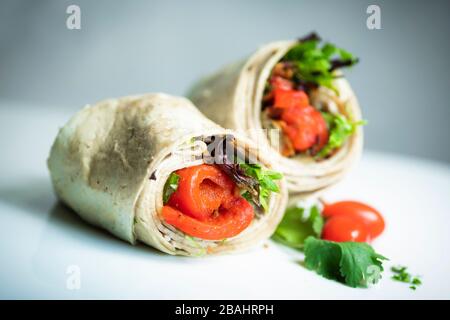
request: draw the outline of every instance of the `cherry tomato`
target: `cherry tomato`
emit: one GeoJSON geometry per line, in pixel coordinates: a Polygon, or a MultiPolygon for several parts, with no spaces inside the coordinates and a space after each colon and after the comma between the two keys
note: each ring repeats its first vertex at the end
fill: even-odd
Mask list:
{"type": "Polygon", "coordinates": [[[371,239],[372,239],[380,235],[383,231],[385,227],[385,223],[383,218],[381,214],[375,209],[367,205],[360,202],[352,201],[342,201],[330,204],[325,204],[322,214],[326,218],[331,218],[340,216],[344,216],[361,223],[364,225],[371,239]]]}
{"type": "Polygon", "coordinates": [[[368,234],[364,225],[360,222],[351,218],[344,216],[333,216],[327,220],[322,231],[322,239],[338,242],[348,242],[346,241],[364,242],[368,241],[368,234]]]}
{"type": "Polygon", "coordinates": [[[235,184],[227,175],[218,168],[213,165],[208,165],[205,164],[186,168],[176,171],[177,175],[180,177],[177,190],[171,196],[168,203],[169,205],[194,218],[201,220],[205,220],[219,208],[224,203],[233,197],[235,184]]]}
{"type": "Polygon", "coordinates": [[[227,208],[221,207],[217,215],[208,217],[206,220],[200,221],[168,205],[165,205],[162,210],[163,219],[169,224],[189,235],[207,240],[220,240],[232,237],[238,234],[249,226],[254,216],[254,210],[250,203],[240,196],[236,196],[227,203],[227,208]]]}

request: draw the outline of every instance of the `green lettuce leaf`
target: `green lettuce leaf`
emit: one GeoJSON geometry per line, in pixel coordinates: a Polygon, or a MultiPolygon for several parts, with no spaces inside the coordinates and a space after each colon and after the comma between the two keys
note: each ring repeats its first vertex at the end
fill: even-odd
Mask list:
{"type": "Polygon", "coordinates": [[[305,239],[311,236],[320,237],[324,222],[323,218],[317,206],[313,206],[310,211],[309,217],[305,218],[305,209],[300,207],[291,207],[287,209],[281,222],[278,226],[272,238],[276,241],[288,246],[299,249],[303,248],[305,239]]]}
{"type": "MultiPolygon", "coordinates": [[[[279,180],[283,177],[281,173],[269,170],[264,169],[260,164],[249,164],[240,162],[239,166],[245,173],[247,175],[257,180],[259,184],[259,199],[259,203],[263,209],[267,211],[268,207],[268,200],[270,196],[271,192],[280,192],[279,186],[275,182],[275,180],[279,180]]],[[[251,197],[248,192],[247,192],[242,195],[247,199],[251,199],[251,197]]]]}
{"type": "Polygon", "coordinates": [[[358,126],[367,124],[366,120],[356,121],[352,121],[343,115],[338,114],[334,114],[327,112],[322,112],[322,115],[326,122],[329,130],[329,139],[327,143],[315,156],[316,159],[326,158],[329,155],[335,150],[343,145],[347,140],[355,131],[358,126]]]}
{"type": "Polygon", "coordinates": [[[180,178],[176,173],[172,172],[166,182],[164,186],[163,193],[163,203],[166,204],[169,200],[171,195],[176,191],[178,187],[179,179],[180,178]]]}
{"type": "Polygon", "coordinates": [[[288,51],[283,60],[293,62],[296,66],[294,73],[294,79],[299,84],[308,84],[324,86],[329,88],[338,93],[336,89],[333,85],[333,81],[336,77],[333,72],[337,69],[351,66],[357,63],[358,59],[349,52],[330,43],[325,43],[320,47],[320,38],[316,36],[304,41],[300,41],[288,51]]]}

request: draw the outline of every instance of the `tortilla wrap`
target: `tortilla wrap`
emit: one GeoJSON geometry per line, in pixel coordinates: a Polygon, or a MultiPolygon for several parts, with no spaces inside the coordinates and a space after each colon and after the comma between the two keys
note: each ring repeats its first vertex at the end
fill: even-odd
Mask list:
{"type": "MultiPolygon", "coordinates": [[[[289,158],[283,156],[279,153],[276,145],[268,139],[266,132],[262,130],[261,109],[261,103],[266,82],[269,77],[274,66],[297,42],[293,41],[281,41],[268,44],[262,47],[247,59],[228,66],[213,75],[203,79],[194,85],[188,96],[193,102],[206,116],[220,125],[243,133],[257,143],[259,147],[269,154],[276,165],[276,169],[284,174],[287,180],[289,191],[293,193],[315,191],[329,186],[339,181],[359,158],[362,152],[363,138],[363,132],[360,125],[355,132],[337,152],[325,160],[317,161],[308,156],[299,155],[289,158]]],[[[332,103],[338,108],[340,113],[355,121],[361,120],[361,113],[356,97],[347,81],[340,76],[333,82],[339,93],[339,97],[331,90],[321,86],[314,97],[309,98],[313,101],[332,103]]]]}
{"type": "Polygon", "coordinates": [[[133,244],[140,241],[169,254],[190,256],[195,255],[223,253],[245,249],[256,244],[263,239],[270,237],[283,215],[287,199],[287,191],[284,180],[279,181],[280,193],[272,193],[269,203],[269,209],[264,215],[254,218],[250,226],[238,235],[225,241],[208,241],[189,237],[180,231],[162,221],[160,215],[163,204],[163,188],[168,177],[175,170],[204,163],[202,155],[206,150],[206,143],[192,138],[230,134],[234,136],[237,146],[254,155],[258,162],[269,168],[273,167],[267,157],[251,148],[247,138],[220,127],[203,116],[187,99],[169,96],[164,94],[147,94],[103,101],[83,109],[74,116],[59,132],[51,150],[48,165],[55,191],[59,198],[88,222],[107,230],[116,236],[133,244]]]}

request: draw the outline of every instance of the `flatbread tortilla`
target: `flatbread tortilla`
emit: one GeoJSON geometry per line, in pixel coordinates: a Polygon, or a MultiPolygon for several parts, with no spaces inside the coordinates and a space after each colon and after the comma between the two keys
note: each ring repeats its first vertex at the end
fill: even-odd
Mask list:
{"type": "Polygon", "coordinates": [[[52,147],[48,164],[55,191],[58,197],[89,223],[104,228],[116,236],[133,244],[140,241],[166,253],[191,256],[239,251],[248,248],[269,237],[273,232],[283,215],[287,200],[287,191],[284,180],[279,181],[280,193],[273,193],[270,198],[269,209],[263,216],[254,219],[250,226],[237,236],[223,241],[208,241],[189,237],[161,219],[160,214],[163,204],[163,190],[166,180],[173,171],[186,167],[201,164],[205,161],[200,157],[206,150],[205,143],[193,138],[232,134],[235,138],[236,144],[255,156],[259,162],[268,168],[274,168],[268,156],[263,153],[255,151],[250,140],[234,132],[224,129],[202,115],[187,99],[161,94],[149,94],[107,100],[86,107],[79,112],[60,130],[52,147]]]}

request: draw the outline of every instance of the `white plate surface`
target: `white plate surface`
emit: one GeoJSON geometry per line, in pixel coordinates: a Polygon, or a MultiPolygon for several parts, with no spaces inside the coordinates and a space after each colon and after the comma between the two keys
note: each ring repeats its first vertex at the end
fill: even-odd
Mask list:
{"type": "Polygon", "coordinates": [[[413,273],[422,275],[424,284],[415,291],[410,290],[407,285],[392,281],[388,269],[379,284],[368,289],[354,289],[322,278],[301,266],[302,254],[269,241],[267,249],[262,245],[249,252],[243,254],[201,259],[176,257],[165,255],[143,245],[132,246],[86,224],[71,212],[58,205],[52,192],[45,163],[49,148],[57,130],[68,118],[68,113],[42,108],[28,108],[3,102],[0,106],[0,225],[2,229],[0,236],[0,298],[112,298],[243,299],[389,299],[450,298],[450,250],[450,165],[406,157],[366,151],[361,162],[347,178],[327,195],[327,200],[356,199],[376,206],[385,216],[387,227],[382,236],[373,244],[377,251],[390,258],[386,269],[395,264],[406,264],[413,273]],[[78,266],[81,273],[80,290],[67,289],[68,266],[78,266]]]}

